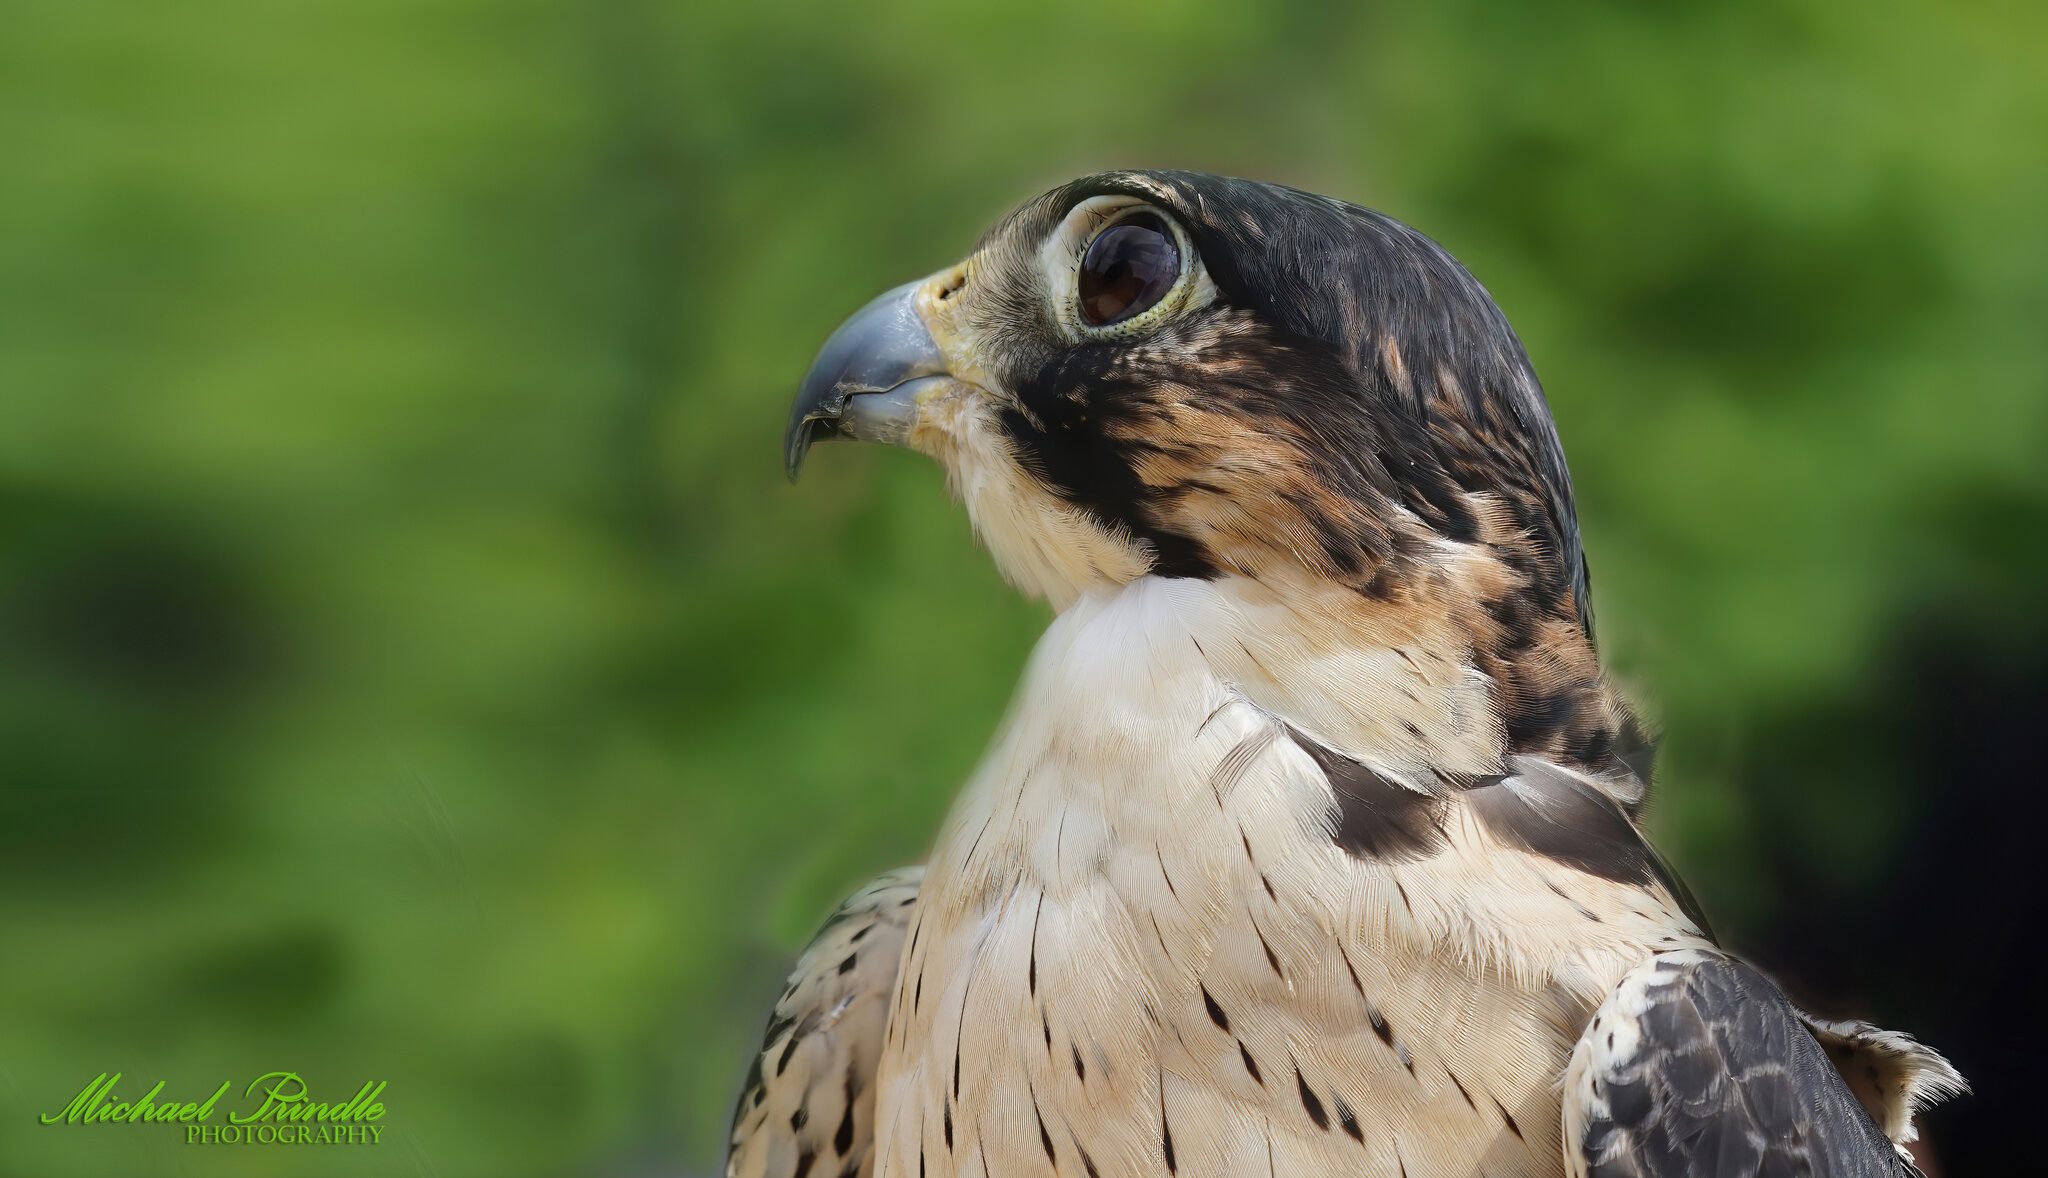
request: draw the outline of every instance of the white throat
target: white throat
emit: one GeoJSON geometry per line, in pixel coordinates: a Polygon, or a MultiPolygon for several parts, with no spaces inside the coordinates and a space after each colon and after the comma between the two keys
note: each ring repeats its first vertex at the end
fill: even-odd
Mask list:
{"type": "MultiPolygon", "coordinates": [[[[1382,626],[1379,636],[1360,629],[1357,595],[1338,587],[1283,596],[1242,577],[1209,581],[1142,577],[1116,588],[1082,594],[1058,615],[1034,651],[1003,731],[953,816],[943,847],[964,855],[999,846],[1024,847],[1003,834],[1030,830],[1030,871],[1048,879],[1098,870],[1106,841],[1137,842],[1169,833],[1186,806],[1216,804],[1215,792],[1231,785],[1228,758],[1255,759],[1267,751],[1262,736],[1288,724],[1395,780],[1427,792],[1434,771],[1480,773],[1497,770],[1500,742],[1484,676],[1466,666],[1451,634],[1422,625],[1382,626]]],[[[1300,773],[1296,814],[1321,813],[1316,774],[1300,773]]],[[[1001,872],[1027,866],[982,859],[973,866],[994,887],[1001,872]]]]}

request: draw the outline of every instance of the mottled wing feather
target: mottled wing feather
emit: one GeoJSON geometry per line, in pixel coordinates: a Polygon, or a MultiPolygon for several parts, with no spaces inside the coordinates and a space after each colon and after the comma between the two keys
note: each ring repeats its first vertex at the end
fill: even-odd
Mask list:
{"type": "Polygon", "coordinates": [[[1967,1092],[1970,1086],[1946,1059],[1908,1035],[1880,1028],[1866,1022],[1825,1020],[1803,1011],[1799,1015],[1829,1057],[1855,1096],[1893,1143],[1905,1144],[1918,1139],[1913,1117],[1925,1107],[1967,1092]]]}
{"type": "Polygon", "coordinates": [[[1564,1116],[1570,1172],[1600,1178],[1735,1178],[1739,1176],[1898,1176],[1915,1172],[1854,1095],[1797,1010],[1770,981],[1738,961],[1713,953],[1689,951],[1661,955],[1629,974],[1603,1004],[1574,1051],[1566,1086],[1564,1116]]]}
{"type": "Polygon", "coordinates": [[[871,1172],[874,1131],[874,1083],[903,946],[924,868],[912,867],[886,873],[856,893],[836,910],[803,953],[771,1015],[762,1046],[751,1067],[735,1115],[726,1172],[729,1178],[804,1178],[808,1175],[868,1176],[871,1172]]]}

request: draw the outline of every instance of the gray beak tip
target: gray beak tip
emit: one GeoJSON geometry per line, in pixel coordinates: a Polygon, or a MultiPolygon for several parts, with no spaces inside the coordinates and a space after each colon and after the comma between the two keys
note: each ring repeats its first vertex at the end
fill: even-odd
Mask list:
{"type": "Polygon", "coordinates": [[[835,416],[812,416],[799,414],[793,416],[785,435],[785,471],[790,484],[798,483],[801,469],[811,445],[818,439],[842,436],[835,416]]]}
{"type": "Polygon", "coordinates": [[[920,283],[911,282],[884,293],[854,314],[827,340],[803,380],[791,412],[784,442],[785,472],[794,483],[813,441],[845,436],[882,441],[901,441],[905,430],[902,414],[909,409],[909,382],[945,373],[941,355],[916,308],[914,294],[920,283]],[[878,401],[865,412],[848,413],[849,403],[859,400],[878,401]],[[869,394],[889,394],[902,388],[902,395],[875,398],[869,394]]]}

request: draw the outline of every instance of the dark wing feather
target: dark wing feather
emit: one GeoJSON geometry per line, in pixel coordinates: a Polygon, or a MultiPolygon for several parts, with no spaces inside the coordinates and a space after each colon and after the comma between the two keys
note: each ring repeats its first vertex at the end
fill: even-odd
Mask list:
{"type": "Polygon", "coordinates": [[[915,866],[884,874],[852,896],[835,911],[802,955],[770,1017],[761,1051],[753,1061],[735,1114],[726,1171],[729,1178],[794,1178],[811,1174],[865,1176],[872,1172],[874,1081],[902,952],[924,869],[915,866]]]}
{"type": "Polygon", "coordinates": [[[1577,1151],[1572,1172],[1603,1178],[1736,1178],[1749,1175],[1894,1178],[1915,1172],[1850,1090],[1796,1009],[1771,982],[1741,962],[1708,952],[1663,954],[1630,974],[1605,1002],[1575,1050],[1566,1092],[1567,1151],[1577,1151]]]}
{"type": "Polygon", "coordinates": [[[1598,780],[1537,757],[1517,756],[1510,759],[1511,774],[1475,778],[1463,796],[1493,836],[1508,844],[1607,879],[1662,889],[1708,940],[1716,939],[1705,914],[1671,866],[1637,828],[1630,805],[1641,800],[1641,786],[1632,779],[1598,780]]]}

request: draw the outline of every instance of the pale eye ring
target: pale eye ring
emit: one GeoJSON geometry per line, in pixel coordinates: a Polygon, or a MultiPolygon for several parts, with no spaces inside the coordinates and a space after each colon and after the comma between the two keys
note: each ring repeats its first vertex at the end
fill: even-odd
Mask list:
{"type": "Polygon", "coordinates": [[[1124,322],[1154,307],[1177,284],[1182,270],[1181,251],[1174,232],[1158,214],[1146,211],[1108,225],[1091,240],[1083,254],[1076,280],[1080,319],[1090,327],[1105,327],[1124,322]]]}

